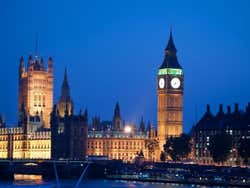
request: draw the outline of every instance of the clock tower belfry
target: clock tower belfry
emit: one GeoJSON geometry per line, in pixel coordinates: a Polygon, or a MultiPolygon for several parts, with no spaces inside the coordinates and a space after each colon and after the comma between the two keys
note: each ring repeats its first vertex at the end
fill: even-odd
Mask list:
{"type": "Polygon", "coordinates": [[[174,44],[171,30],[169,40],[167,46],[165,50],[165,56],[163,62],[158,71],[158,80],[157,95],[158,105],[157,109],[158,127],[158,134],[160,149],[163,150],[163,145],[165,144],[168,137],[173,137],[178,136],[182,134],[183,124],[183,101],[184,79],[183,70],[179,63],[176,55],[177,51],[174,44]]]}

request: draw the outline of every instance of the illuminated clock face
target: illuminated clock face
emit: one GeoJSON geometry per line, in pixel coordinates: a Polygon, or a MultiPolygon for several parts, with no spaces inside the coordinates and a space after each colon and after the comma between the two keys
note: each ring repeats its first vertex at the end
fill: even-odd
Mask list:
{"type": "Polygon", "coordinates": [[[180,79],[176,77],[171,80],[171,85],[174,89],[178,89],[180,86],[180,79]]]}
{"type": "Polygon", "coordinates": [[[159,88],[162,88],[160,89],[164,88],[165,84],[165,82],[164,78],[160,78],[159,81],[159,88]]]}

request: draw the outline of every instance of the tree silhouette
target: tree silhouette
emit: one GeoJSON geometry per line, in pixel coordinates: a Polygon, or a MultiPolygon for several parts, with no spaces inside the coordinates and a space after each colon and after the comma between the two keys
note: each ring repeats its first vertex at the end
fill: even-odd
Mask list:
{"type": "Polygon", "coordinates": [[[187,157],[191,151],[190,136],[187,135],[187,134],[183,134],[179,137],[171,137],[168,139],[167,140],[165,145],[164,146],[164,151],[170,156],[172,160],[177,161],[179,161],[187,157]]]}
{"type": "Polygon", "coordinates": [[[230,135],[223,133],[219,133],[221,134],[217,134],[211,138],[208,149],[209,150],[214,162],[225,162],[230,154],[230,150],[232,149],[232,138],[230,135]]]}
{"type": "Polygon", "coordinates": [[[143,151],[141,149],[140,152],[138,154],[139,157],[144,157],[143,151]]]}
{"type": "Polygon", "coordinates": [[[166,156],[165,152],[162,151],[160,155],[160,160],[163,162],[167,161],[166,160],[166,156]]]}
{"type": "Polygon", "coordinates": [[[136,153],[135,162],[134,162],[137,168],[140,168],[144,162],[145,158],[144,157],[143,151],[141,149],[140,151],[136,153]]]}
{"type": "Polygon", "coordinates": [[[248,164],[249,160],[248,162],[248,158],[250,158],[250,139],[240,139],[239,144],[238,152],[241,157],[243,158],[244,162],[244,164],[248,164]]]}

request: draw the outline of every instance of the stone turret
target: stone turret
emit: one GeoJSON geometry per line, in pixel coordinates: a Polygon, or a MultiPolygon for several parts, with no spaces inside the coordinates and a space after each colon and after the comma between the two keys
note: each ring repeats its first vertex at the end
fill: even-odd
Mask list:
{"type": "Polygon", "coordinates": [[[22,77],[25,72],[25,70],[24,59],[22,55],[20,59],[19,70],[19,79],[22,77]]]}
{"type": "Polygon", "coordinates": [[[73,101],[70,94],[70,89],[68,81],[67,72],[66,68],[64,74],[64,79],[61,88],[61,94],[60,99],[57,105],[57,108],[60,116],[63,117],[64,117],[65,113],[66,108],[67,109],[67,113],[68,115],[72,115],[73,113],[73,101]]]}
{"type": "Polygon", "coordinates": [[[41,56],[40,63],[40,69],[43,70],[44,70],[44,61],[42,57],[41,56]]]}

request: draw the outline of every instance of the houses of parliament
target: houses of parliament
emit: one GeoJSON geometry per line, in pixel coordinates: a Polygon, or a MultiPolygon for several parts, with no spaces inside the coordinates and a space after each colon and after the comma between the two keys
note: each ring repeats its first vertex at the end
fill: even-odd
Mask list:
{"type": "Polygon", "coordinates": [[[158,102],[157,113],[158,123],[157,121],[158,132],[155,127],[150,122],[146,126],[142,117],[139,126],[125,124],[121,112],[118,101],[115,105],[113,117],[111,121],[103,121],[98,117],[89,118],[87,110],[81,111],[75,114],[73,101],[70,91],[70,86],[68,80],[67,70],[65,70],[61,87],[61,96],[54,106],[53,94],[54,90],[53,80],[54,81],[53,59],[50,56],[46,66],[43,58],[29,56],[27,64],[25,64],[25,60],[21,56],[18,72],[18,81],[19,85],[18,92],[18,126],[14,128],[7,128],[1,119],[0,130],[0,159],[59,159],[80,160],[92,156],[104,156],[110,159],[119,159],[128,162],[132,162],[139,153],[143,153],[146,160],[156,161],[159,160],[160,153],[167,138],[171,136],[177,136],[181,134],[183,125],[182,116],[182,106],[184,83],[183,70],[177,59],[177,51],[174,44],[172,33],[170,33],[169,41],[165,50],[165,56],[163,62],[159,68],[157,76],[157,98],[158,102]]]}

